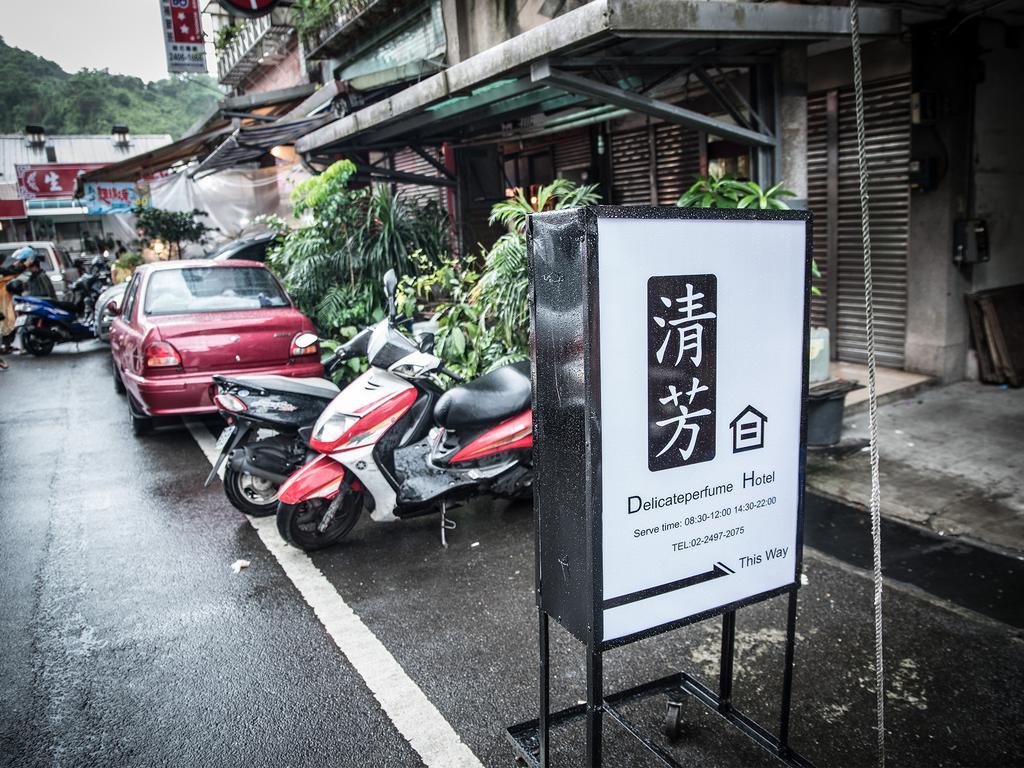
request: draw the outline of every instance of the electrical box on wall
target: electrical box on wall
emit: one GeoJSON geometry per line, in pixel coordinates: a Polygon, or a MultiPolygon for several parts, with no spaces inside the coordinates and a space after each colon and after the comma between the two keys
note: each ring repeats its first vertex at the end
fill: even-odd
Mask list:
{"type": "Polygon", "coordinates": [[[938,183],[937,158],[933,156],[911,158],[909,166],[909,182],[912,192],[926,192],[934,190],[938,183]]]}
{"type": "Polygon", "coordinates": [[[980,263],[989,261],[989,240],[987,230],[987,222],[983,219],[958,219],[954,225],[954,248],[953,261],[957,264],[967,264],[980,263]]]}
{"type": "Polygon", "coordinates": [[[911,123],[914,125],[932,125],[938,120],[938,98],[936,93],[925,91],[911,93],[911,123]]]}

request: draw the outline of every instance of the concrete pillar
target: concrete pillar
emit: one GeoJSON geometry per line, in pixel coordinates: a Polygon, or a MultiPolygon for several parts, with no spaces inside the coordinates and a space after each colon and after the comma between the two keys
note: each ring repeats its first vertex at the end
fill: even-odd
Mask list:
{"type": "Polygon", "coordinates": [[[970,285],[952,261],[954,221],[966,213],[968,188],[967,181],[971,139],[970,124],[972,93],[973,29],[967,26],[952,38],[942,25],[915,28],[913,43],[913,91],[936,93],[940,107],[938,116],[933,125],[913,126],[911,155],[916,159],[935,158],[942,166],[939,181],[932,190],[913,192],[911,200],[908,263],[907,330],[905,348],[905,366],[907,370],[928,374],[947,382],[960,380],[965,377],[969,332],[964,295],[970,285]]]}
{"type": "Polygon", "coordinates": [[[780,115],[779,135],[780,139],[780,179],[784,181],[787,188],[795,193],[801,208],[805,207],[808,194],[807,157],[808,128],[807,120],[807,49],[805,44],[791,43],[783,48],[780,58],[780,73],[781,87],[779,111],[780,115]]]}

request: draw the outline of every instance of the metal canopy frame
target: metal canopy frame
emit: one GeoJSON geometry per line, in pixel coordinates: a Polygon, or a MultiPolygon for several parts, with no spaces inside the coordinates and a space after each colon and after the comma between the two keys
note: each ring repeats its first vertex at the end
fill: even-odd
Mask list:
{"type": "MultiPolygon", "coordinates": [[[[776,45],[787,40],[813,41],[849,35],[849,11],[840,7],[692,0],[595,0],[470,58],[311,133],[295,144],[299,153],[345,152],[407,145],[413,140],[422,144],[466,140],[466,120],[498,123],[514,106],[502,102],[515,96],[531,97],[531,66],[548,58],[550,71],[602,68],[634,72],[662,68],[669,70],[707,62],[721,67],[769,65],[776,45]],[[487,96],[491,87],[506,89],[487,96]]],[[[582,102],[613,98],[630,105],[619,109],[657,109],[675,121],[694,117],[637,99],[618,82],[619,94],[573,81],[572,86],[587,86],[588,95],[572,92],[582,102]]],[[[893,35],[899,32],[899,11],[874,8],[861,12],[862,32],[869,35],[893,35]]],[[[766,148],[764,126],[773,124],[771,104],[757,104],[761,127],[745,137],[745,142],[766,148]]],[[[727,121],[718,121],[715,129],[726,130],[727,121]]],[[[536,97],[535,108],[547,101],[536,97]]]]}
{"type": "MultiPolygon", "coordinates": [[[[751,130],[743,126],[744,118],[740,118],[736,123],[730,123],[666,102],[600,82],[578,75],[552,68],[547,60],[532,65],[531,80],[536,83],[549,83],[566,91],[593,98],[604,104],[613,105],[686,127],[756,146],[775,147],[778,142],[773,135],[751,130]]],[[[733,113],[734,107],[727,103],[726,109],[733,113]]]]}

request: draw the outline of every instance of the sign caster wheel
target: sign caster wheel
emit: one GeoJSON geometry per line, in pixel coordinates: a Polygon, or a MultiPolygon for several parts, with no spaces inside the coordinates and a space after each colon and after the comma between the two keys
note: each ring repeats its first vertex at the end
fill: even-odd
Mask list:
{"type": "Polygon", "coordinates": [[[684,702],[680,701],[669,701],[666,706],[666,710],[664,724],[664,733],[667,739],[671,742],[675,742],[679,740],[684,732],[684,723],[683,716],[684,702]]]}

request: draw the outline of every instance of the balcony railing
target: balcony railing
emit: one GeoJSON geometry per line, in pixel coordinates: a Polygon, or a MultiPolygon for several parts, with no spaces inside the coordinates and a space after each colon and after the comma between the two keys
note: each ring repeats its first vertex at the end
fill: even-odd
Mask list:
{"type": "Polygon", "coordinates": [[[399,4],[391,0],[342,0],[338,3],[339,9],[330,20],[319,28],[306,35],[304,39],[308,57],[317,58],[340,37],[344,36],[353,26],[359,26],[361,22],[368,23],[368,17],[378,12],[388,9],[399,4]]]}
{"type": "Polygon", "coordinates": [[[287,43],[294,33],[289,8],[277,8],[267,15],[247,20],[243,23],[240,33],[219,56],[217,61],[218,79],[222,85],[236,86],[243,82],[257,67],[274,64],[287,54],[287,43]]]}

